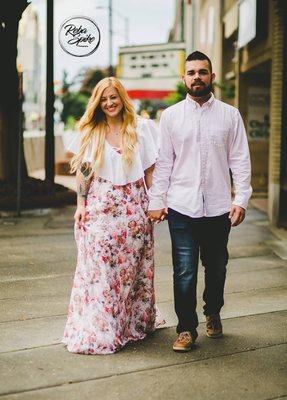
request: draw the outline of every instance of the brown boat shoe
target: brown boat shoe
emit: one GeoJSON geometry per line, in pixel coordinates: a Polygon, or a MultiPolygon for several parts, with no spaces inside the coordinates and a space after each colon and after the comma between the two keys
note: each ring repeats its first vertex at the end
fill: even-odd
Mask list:
{"type": "Polygon", "coordinates": [[[176,351],[181,352],[185,352],[190,351],[193,347],[195,341],[198,335],[196,331],[194,332],[186,331],[180,333],[177,338],[173,344],[173,350],[176,351]]]}
{"type": "Polygon", "coordinates": [[[206,333],[207,337],[212,338],[219,338],[223,336],[222,327],[220,316],[219,314],[215,314],[207,316],[206,317],[206,333]]]}

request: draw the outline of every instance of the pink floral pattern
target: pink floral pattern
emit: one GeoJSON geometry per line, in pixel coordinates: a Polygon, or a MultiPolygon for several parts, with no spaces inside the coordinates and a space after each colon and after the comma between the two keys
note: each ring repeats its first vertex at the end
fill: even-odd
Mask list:
{"type": "Polygon", "coordinates": [[[148,199],[145,190],[143,179],[123,186],[117,186],[101,178],[95,178],[91,184],[87,199],[86,208],[90,219],[81,227],[75,227],[75,237],[78,250],[77,265],[71,295],[67,321],[62,341],[66,344],[69,351],[77,353],[94,354],[106,354],[115,352],[128,342],[142,339],[150,332],[155,331],[156,321],[156,312],[153,280],[154,276],[153,229],[151,224],[147,217],[148,199]]]}

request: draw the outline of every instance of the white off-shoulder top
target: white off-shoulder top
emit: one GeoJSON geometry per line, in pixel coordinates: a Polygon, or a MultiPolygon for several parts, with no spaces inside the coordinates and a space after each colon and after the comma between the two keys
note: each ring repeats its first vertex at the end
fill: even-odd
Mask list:
{"type": "MultiPolygon", "coordinates": [[[[115,185],[124,185],[131,182],[134,182],[144,177],[144,171],[155,163],[158,153],[158,130],[157,126],[153,121],[139,117],[137,126],[138,144],[136,147],[135,151],[133,164],[128,168],[123,165],[122,156],[118,149],[110,145],[107,140],[105,141],[104,158],[103,163],[96,175],[111,182],[115,185]]],[[[79,151],[80,145],[81,134],[78,134],[68,147],[68,151],[69,151],[75,154],[79,151]]],[[[93,143],[90,143],[83,158],[83,162],[92,162],[92,149],[93,143]]]]}

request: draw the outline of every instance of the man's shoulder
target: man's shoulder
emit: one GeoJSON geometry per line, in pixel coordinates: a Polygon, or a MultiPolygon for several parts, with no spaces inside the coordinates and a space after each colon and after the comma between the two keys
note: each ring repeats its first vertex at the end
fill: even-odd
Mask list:
{"type": "Polygon", "coordinates": [[[168,113],[173,113],[174,111],[178,111],[177,110],[182,108],[184,104],[185,100],[186,99],[184,99],[180,101],[175,104],[172,105],[168,107],[164,110],[164,112],[170,114],[168,113]]]}

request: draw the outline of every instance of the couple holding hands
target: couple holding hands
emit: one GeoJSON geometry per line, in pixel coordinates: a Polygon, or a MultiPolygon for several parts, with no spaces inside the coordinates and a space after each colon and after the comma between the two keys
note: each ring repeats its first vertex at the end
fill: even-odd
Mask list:
{"type": "Polygon", "coordinates": [[[172,242],[173,278],[175,309],[178,318],[177,333],[173,346],[174,351],[190,351],[197,337],[196,289],[199,254],[205,271],[205,287],[203,295],[207,337],[216,338],[222,336],[220,311],[224,303],[224,287],[228,257],[227,245],[230,229],[243,221],[247,204],[252,192],[250,184],[250,159],[247,138],[242,119],[237,109],[214,98],[211,87],[215,77],[210,60],[205,54],[197,51],[190,54],[186,59],[183,81],[187,94],[184,100],[168,108],[162,113],[159,130],[153,121],[139,118],[136,114],[125,89],[117,78],[111,77],[101,80],[94,89],[85,112],[79,124],[80,135],[69,149],[75,153],[71,163],[72,172],[76,172],[77,190],[77,208],[75,214],[75,236],[78,254],[66,325],[62,341],[70,352],[89,354],[108,354],[116,352],[128,342],[142,339],[164,322],[155,304],[154,281],[154,252],[153,223],[167,218],[172,242]],[[230,170],[236,195],[232,202],[230,170]]]}

